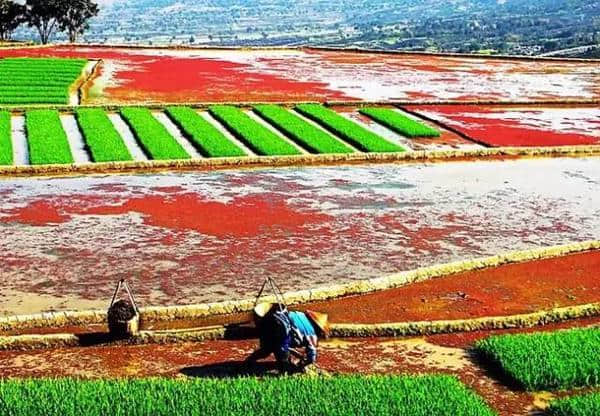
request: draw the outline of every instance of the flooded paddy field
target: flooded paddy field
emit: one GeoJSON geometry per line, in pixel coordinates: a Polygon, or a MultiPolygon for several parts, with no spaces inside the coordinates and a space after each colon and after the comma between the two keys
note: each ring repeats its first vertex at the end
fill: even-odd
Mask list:
{"type": "Polygon", "coordinates": [[[168,305],[235,299],[255,294],[265,276],[275,277],[285,290],[301,289],[371,278],[423,266],[504,252],[593,239],[600,235],[600,166],[597,158],[569,159],[556,159],[287,169],[56,178],[17,178],[0,180],[0,276],[4,284],[0,296],[0,314],[30,313],[56,309],[105,308],[117,280],[128,277],[142,305],[168,305]]]}

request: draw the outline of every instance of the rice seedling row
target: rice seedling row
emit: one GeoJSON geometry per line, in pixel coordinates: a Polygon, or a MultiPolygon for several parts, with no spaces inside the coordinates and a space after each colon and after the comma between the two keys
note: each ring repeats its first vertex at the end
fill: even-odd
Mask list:
{"type": "Polygon", "coordinates": [[[393,131],[409,138],[426,137],[440,137],[440,132],[439,131],[389,108],[376,108],[370,107],[360,109],[359,112],[369,117],[393,131]]]}
{"type": "Polygon", "coordinates": [[[567,389],[577,387],[594,386],[600,384],[600,362],[599,358],[600,338],[600,327],[589,329],[577,329],[547,333],[494,336],[481,341],[476,344],[476,348],[482,356],[499,366],[510,377],[529,390],[567,389]]]}
{"type": "Polygon", "coordinates": [[[57,59],[21,58],[6,58],[0,60],[0,104],[67,104],[69,100],[69,90],[71,86],[81,74],[87,62],[85,59],[57,59]]]}
{"type": "Polygon", "coordinates": [[[0,165],[11,165],[13,162],[13,149],[11,136],[11,118],[10,113],[2,111],[4,112],[0,112],[0,165]]]}
{"type": "Polygon", "coordinates": [[[551,416],[595,416],[600,415],[600,392],[595,393],[579,395],[558,400],[551,403],[547,413],[551,416]]]}
{"type": "Polygon", "coordinates": [[[84,138],[89,149],[91,157],[94,162],[127,161],[132,160],[132,157],[119,133],[118,133],[104,110],[100,109],[79,109],[76,113],[78,124],[84,138]]]}
{"type": "Polygon", "coordinates": [[[351,153],[354,151],[349,147],[329,134],[323,131],[283,108],[275,105],[260,105],[254,107],[254,111],[267,121],[312,153],[322,154],[331,153],[351,153]]]}
{"type": "Polygon", "coordinates": [[[239,157],[246,156],[245,152],[238,146],[230,140],[194,110],[188,107],[170,107],[165,110],[171,119],[183,133],[188,140],[192,143],[199,153],[206,157],[239,157]]]}
{"type": "Polygon", "coordinates": [[[69,379],[49,380],[0,380],[0,414],[37,416],[106,415],[191,415],[301,415],[346,415],[350,414],[379,415],[387,414],[421,416],[448,414],[467,416],[491,416],[495,413],[485,404],[481,398],[450,376],[345,376],[330,378],[287,378],[265,379],[248,378],[185,380],[150,379],[146,380],[90,381],[69,379]]]}
{"type": "Polygon", "coordinates": [[[318,104],[302,104],[295,107],[295,109],[305,116],[315,121],[327,129],[348,142],[362,151],[369,152],[401,152],[405,150],[402,147],[390,142],[376,134],[349,120],[332,110],[324,107],[318,104]]]}
{"type": "Polygon", "coordinates": [[[282,156],[283,155],[297,155],[301,153],[292,145],[278,136],[267,128],[251,118],[240,109],[232,106],[213,106],[209,108],[210,114],[226,127],[234,136],[248,146],[251,150],[260,155],[282,156]]]}
{"type": "Polygon", "coordinates": [[[54,110],[31,110],[26,113],[26,126],[28,145],[31,164],[35,165],[46,164],[66,164],[73,163],[74,161],[65,131],[61,123],[58,111],[54,110]]]}
{"type": "Polygon", "coordinates": [[[190,159],[190,156],[184,149],[158,120],[154,117],[149,109],[143,108],[122,108],[121,114],[132,130],[136,138],[140,145],[149,157],[156,160],[167,160],[190,159]]]}

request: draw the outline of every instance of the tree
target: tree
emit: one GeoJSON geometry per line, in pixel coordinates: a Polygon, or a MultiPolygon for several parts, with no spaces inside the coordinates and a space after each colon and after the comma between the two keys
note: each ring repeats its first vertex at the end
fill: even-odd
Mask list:
{"type": "Polygon", "coordinates": [[[98,5],[90,0],[62,0],[62,13],[58,20],[59,26],[61,30],[67,32],[70,42],[72,43],[76,41],[78,36],[82,35],[85,30],[89,28],[89,19],[96,16],[99,11],[98,5]]]}
{"type": "Polygon", "coordinates": [[[26,0],[25,9],[25,19],[30,27],[35,27],[39,34],[42,44],[47,44],[55,30],[62,12],[64,0],[26,0]]]}
{"type": "Polygon", "coordinates": [[[9,41],[13,32],[19,25],[23,23],[25,7],[10,0],[0,0],[0,41],[9,41]]]}

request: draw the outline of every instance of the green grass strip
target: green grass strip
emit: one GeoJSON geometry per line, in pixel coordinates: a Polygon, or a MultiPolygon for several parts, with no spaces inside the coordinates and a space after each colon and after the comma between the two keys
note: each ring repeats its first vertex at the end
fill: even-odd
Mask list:
{"type": "Polygon", "coordinates": [[[239,108],[231,106],[213,106],[209,108],[209,112],[220,122],[237,138],[259,155],[296,155],[301,153],[295,147],[278,136],[267,128],[251,118],[239,108]]]}
{"type": "Polygon", "coordinates": [[[133,159],[122,138],[103,109],[77,109],[76,115],[79,126],[83,136],[90,151],[91,157],[94,162],[129,161],[133,159]]]}
{"type": "Polygon", "coordinates": [[[324,131],[312,125],[296,115],[281,107],[274,105],[259,105],[254,107],[254,111],[285,134],[310,152],[320,154],[347,153],[354,153],[351,148],[324,131]]]}
{"type": "Polygon", "coordinates": [[[129,125],[142,148],[149,157],[155,160],[167,160],[190,159],[191,157],[167,130],[165,126],[154,117],[149,109],[143,108],[121,108],[121,114],[124,119],[129,125]]]}
{"type": "Polygon", "coordinates": [[[376,134],[349,120],[332,110],[317,104],[301,104],[295,107],[297,111],[320,124],[327,129],[348,142],[360,150],[366,152],[404,152],[403,148],[395,144],[390,142],[376,134]]]}
{"type": "Polygon", "coordinates": [[[230,140],[214,126],[191,108],[185,107],[168,107],[166,112],[197,150],[201,154],[206,157],[236,157],[247,156],[245,152],[238,146],[230,140]]]}
{"type": "Polygon", "coordinates": [[[386,108],[363,108],[358,111],[388,128],[402,135],[410,138],[425,137],[439,137],[441,132],[429,126],[408,117],[392,109],[386,108]]]}
{"type": "Polygon", "coordinates": [[[12,144],[11,123],[11,115],[9,112],[1,111],[0,114],[0,165],[13,165],[13,148],[12,144]]]}
{"type": "Polygon", "coordinates": [[[528,390],[540,390],[567,389],[577,387],[600,385],[600,327],[591,329],[577,329],[547,333],[525,334],[494,336],[478,342],[475,347],[485,358],[500,366],[505,373],[528,390]]]}
{"type": "Polygon", "coordinates": [[[596,416],[600,415],[600,392],[596,393],[586,394],[558,400],[552,402],[547,412],[549,416],[596,416]]]}
{"type": "Polygon", "coordinates": [[[30,160],[31,165],[52,164],[67,164],[74,163],[74,161],[66,134],[61,123],[58,111],[54,110],[32,110],[26,112],[26,128],[30,160]]]}
{"type": "Polygon", "coordinates": [[[187,416],[216,415],[263,416],[282,415],[322,415],[327,416],[364,415],[429,416],[436,415],[491,416],[495,413],[474,393],[450,376],[342,376],[330,378],[300,378],[296,377],[261,379],[252,378],[183,380],[161,379],[107,381],[90,381],[66,379],[48,380],[0,380],[0,415],[52,416],[148,415],[159,416],[183,415],[187,416]]]}

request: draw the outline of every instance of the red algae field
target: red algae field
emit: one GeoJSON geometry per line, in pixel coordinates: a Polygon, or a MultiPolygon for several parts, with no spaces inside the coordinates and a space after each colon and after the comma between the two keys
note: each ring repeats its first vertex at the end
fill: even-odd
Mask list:
{"type": "Polygon", "coordinates": [[[0,50],[0,57],[17,56],[31,56],[76,57],[102,61],[97,75],[91,84],[84,104],[118,104],[180,102],[315,101],[363,100],[376,101],[392,100],[419,101],[457,100],[461,101],[482,100],[488,101],[591,100],[600,99],[600,67],[596,62],[540,61],[400,54],[360,53],[306,49],[258,50],[184,50],[54,46],[48,47],[0,50]]]}
{"type": "Polygon", "coordinates": [[[254,295],[265,276],[275,277],[284,289],[302,289],[375,277],[418,267],[517,250],[598,238],[600,230],[600,170],[595,157],[491,162],[459,162],[446,164],[390,165],[213,172],[59,178],[13,178],[0,181],[1,206],[0,211],[0,276],[4,284],[0,299],[0,311],[5,314],[28,313],[57,309],[104,308],[117,279],[129,277],[142,305],[169,305],[233,299],[254,295]]]}
{"type": "Polygon", "coordinates": [[[569,145],[589,145],[600,144],[600,107],[582,106],[499,106],[443,105],[430,105],[426,106],[410,106],[406,108],[417,113],[460,131],[469,137],[481,143],[496,147],[503,146],[546,146],[569,145]]]}

